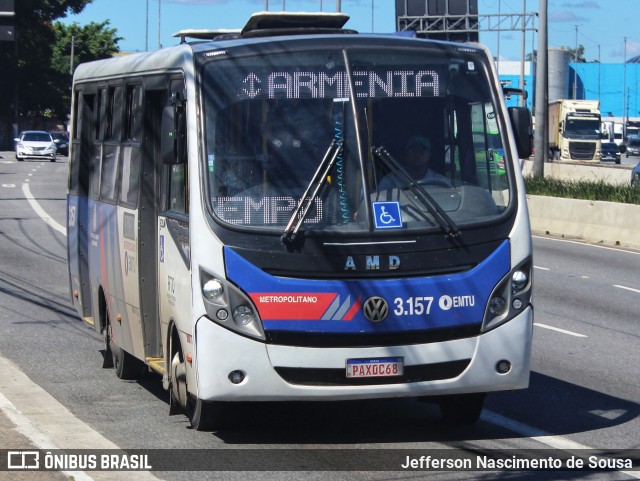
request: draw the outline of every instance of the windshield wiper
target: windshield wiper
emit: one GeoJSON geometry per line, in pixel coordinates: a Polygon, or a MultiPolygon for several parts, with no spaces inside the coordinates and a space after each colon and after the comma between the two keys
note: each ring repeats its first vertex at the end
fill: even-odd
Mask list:
{"type": "Polygon", "coordinates": [[[329,174],[336,162],[343,148],[343,142],[333,139],[304,193],[298,205],[294,211],[287,225],[281,238],[284,243],[289,243],[294,240],[301,226],[306,218],[311,207],[327,180],[329,174]]]}
{"type": "Polygon", "coordinates": [[[382,162],[393,174],[398,176],[403,183],[407,185],[413,194],[419,199],[442,229],[447,237],[451,238],[455,238],[459,237],[461,233],[457,225],[425,189],[417,182],[413,178],[391,155],[383,146],[377,147],[372,147],[372,154],[382,162]]]}

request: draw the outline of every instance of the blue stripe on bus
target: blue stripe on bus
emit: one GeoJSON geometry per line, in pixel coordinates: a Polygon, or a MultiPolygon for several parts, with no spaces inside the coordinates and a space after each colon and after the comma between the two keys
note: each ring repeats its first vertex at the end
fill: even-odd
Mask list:
{"type": "Polygon", "coordinates": [[[437,329],[481,324],[489,296],[496,285],[510,270],[510,241],[504,241],[495,252],[476,267],[467,272],[448,275],[399,279],[336,280],[315,280],[286,278],[273,276],[256,267],[229,248],[224,249],[228,278],[246,292],[255,303],[261,316],[265,330],[329,333],[379,333],[437,329]],[[389,309],[388,317],[382,322],[372,323],[365,317],[362,307],[365,301],[374,296],[380,296],[387,301],[389,309]]]}

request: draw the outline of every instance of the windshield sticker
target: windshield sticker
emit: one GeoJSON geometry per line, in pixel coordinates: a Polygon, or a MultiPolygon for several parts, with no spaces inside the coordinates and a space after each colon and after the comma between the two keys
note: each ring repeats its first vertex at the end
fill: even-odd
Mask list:
{"type": "Polygon", "coordinates": [[[403,228],[400,210],[400,203],[396,201],[392,202],[373,202],[374,217],[376,229],[386,229],[403,228]]]}

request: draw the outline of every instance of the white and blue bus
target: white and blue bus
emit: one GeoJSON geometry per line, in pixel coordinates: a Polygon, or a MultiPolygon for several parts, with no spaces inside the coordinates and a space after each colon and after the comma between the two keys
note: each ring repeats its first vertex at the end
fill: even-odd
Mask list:
{"type": "Polygon", "coordinates": [[[524,388],[528,386],[532,332],[532,246],[525,192],[518,159],[531,155],[530,116],[526,108],[506,108],[491,56],[483,46],[358,33],[344,29],[345,14],[288,14],[269,12],[254,15],[241,31],[189,32],[201,38],[165,49],[83,64],[75,72],[73,85],[72,138],[68,192],[68,251],[71,299],[80,316],[104,336],[104,367],[114,367],[119,378],[135,378],[150,370],[161,373],[172,412],[184,412],[196,429],[213,429],[223,418],[220,411],[236,401],[347,400],[414,396],[438,402],[445,418],[455,422],[474,422],[480,416],[486,392],[524,388]],[[430,175],[416,173],[404,154],[412,142],[428,149],[430,175]]]}

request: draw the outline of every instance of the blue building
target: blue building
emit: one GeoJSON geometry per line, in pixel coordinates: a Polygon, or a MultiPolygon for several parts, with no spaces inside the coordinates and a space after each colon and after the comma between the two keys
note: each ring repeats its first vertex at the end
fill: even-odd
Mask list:
{"type": "MultiPolygon", "coordinates": [[[[552,65],[552,60],[550,55],[549,72],[549,101],[561,98],[574,98],[574,84],[575,86],[575,98],[589,100],[600,100],[600,110],[603,118],[622,120],[640,121],[640,63],[635,58],[625,64],[601,63],[580,63],[568,62],[564,65],[552,65]]],[[[521,62],[515,61],[499,61],[497,66],[501,83],[506,86],[520,88],[520,70],[521,62]]],[[[528,95],[526,106],[533,110],[535,106],[535,62],[525,62],[524,87],[528,95]]],[[[507,106],[519,105],[519,99],[515,97],[507,100],[507,106]]]]}

